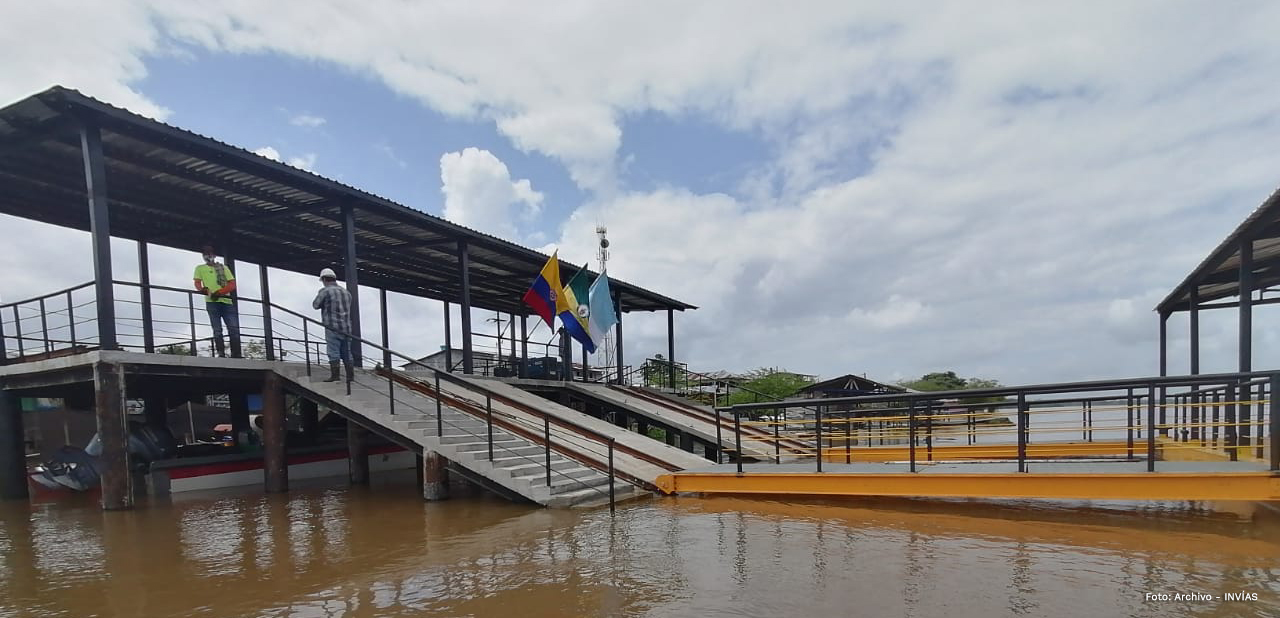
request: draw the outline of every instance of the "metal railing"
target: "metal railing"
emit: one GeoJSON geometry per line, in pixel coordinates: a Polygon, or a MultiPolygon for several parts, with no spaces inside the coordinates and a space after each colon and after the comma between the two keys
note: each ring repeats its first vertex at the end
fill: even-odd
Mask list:
{"type": "MultiPolygon", "coordinates": [[[[370,379],[359,372],[347,374],[346,393],[351,396],[353,383],[376,393],[385,393],[389,413],[412,413],[434,419],[438,437],[463,434],[485,441],[490,462],[498,456],[524,459],[544,466],[545,484],[550,487],[554,478],[606,494],[613,509],[617,480],[647,486],[646,482],[618,472],[613,464],[618,447],[636,456],[644,455],[616,445],[614,438],[569,420],[554,418],[488,389],[389,348],[348,333],[341,333],[351,344],[354,367],[374,369],[379,379],[370,379]],[[550,459],[553,451],[607,475],[607,491],[555,469],[550,459]],[[520,436],[545,450],[540,459],[516,453],[494,438],[495,429],[520,436]],[[551,425],[595,444],[594,451],[578,443],[575,450],[556,442],[551,425]],[[541,419],[541,424],[492,410],[494,400],[522,408],[541,419]],[[442,380],[485,400],[485,406],[469,405],[465,398],[447,395],[438,388],[442,380]],[[411,386],[421,380],[391,366],[395,359],[427,376],[437,387],[426,391],[411,386]],[[445,407],[486,423],[482,434],[449,419],[445,407]],[[422,408],[424,394],[434,401],[434,410],[422,408]]],[[[0,361],[15,362],[86,351],[98,347],[96,302],[89,282],[41,296],[0,304],[0,361]],[[56,334],[62,330],[69,331],[65,339],[56,334]]],[[[151,284],[145,288],[136,282],[115,281],[117,347],[123,350],[198,355],[203,344],[212,356],[212,330],[203,311],[197,312],[204,295],[193,290],[151,284]]],[[[239,316],[239,335],[226,334],[232,355],[304,363],[308,377],[315,366],[324,366],[325,328],[321,321],[280,305],[241,295],[235,298],[239,316]]]]}
{"type": "MultiPolygon", "coordinates": [[[[959,391],[891,394],[742,404],[715,408],[717,414],[731,420],[738,454],[747,428],[765,428],[773,432],[775,442],[785,439],[809,441],[813,446],[798,456],[812,458],[819,473],[825,464],[893,460],[906,462],[913,473],[920,465],[944,459],[987,460],[1017,460],[1019,473],[1028,471],[1029,462],[1048,458],[1145,460],[1147,471],[1155,471],[1159,460],[1253,460],[1280,471],[1280,452],[1275,441],[1280,434],[1280,415],[1273,410],[1274,394],[1280,391],[1280,371],[1124,379],[959,391]]],[[[738,471],[743,471],[743,457],[735,459],[738,471]]],[[[769,441],[756,433],[747,439],[769,441]]]]}

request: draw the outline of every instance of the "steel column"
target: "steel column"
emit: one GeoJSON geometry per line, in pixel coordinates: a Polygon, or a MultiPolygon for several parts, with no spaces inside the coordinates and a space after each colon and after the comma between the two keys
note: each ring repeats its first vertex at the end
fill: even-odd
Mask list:
{"type": "Polygon", "coordinates": [[[155,351],[154,340],[154,332],[152,316],[151,296],[149,272],[148,246],[146,242],[141,240],[137,242],[141,311],[143,326],[144,352],[151,353],[155,351]]]}
{"type": "Polygon", "coordinates": [[[1027,436],[1029,417],[1027,412],[1026,395],[1022,392],[1018,392],[1017,397],[1017,423],[1018,439],[1017,443],[1018,457],[1018,473],[1027,472],[1026,458],[1027,436]]]}
{"type": "Polygon", "coordinates": [[[100,131],[97,125],[87,121],[82,124],[80,132],[82,156],[84,165],[93,256],[99,348],[105,350],[118,350],[113,289],[113,277],[110,241],[109,210],[104,157],[100,131]]]}
{"type": "MultiPolygon", "coordinates": [[[[1238,371],[1243,372],[1251,371],[1252,359],[1252,315],[1253,295],[1255,283],[1254,274],[1253,243],[1252,239],[1247,238],[1241,241],[1240,250],[1239,285],[1239,367],[1238,371]]],[[[1240,387],[1238,417],[1240,425],[1237,434],[1237,446],[1248,447],[1251,441],[1250,421],[1251,417],[1251,407],[1249,403],[1252,397],[1251,387],[1242,382],[1240,387]]]]}
{"type": "Polygon", "coordinates": [[[281,377],[274,371],[265,371],[262,395],[264,486],[266,493],[282,493],[288,491],[288,473],[286,457],[286,438],[285,395],[281,377]]]}
{"type": "Polygon", "coordinates": [[[1253,245],[1252,240],[1246,239],[1241,242],[1240,251],[1239,288],[1240,301],[1239,310],[1239,372],[1246,372],[1251,371],[1252,313],[1252,298],[1254,285],[1253,262],[1253,245]]]}
{"type": "Polygon", "coordinates": [[[20,399],[15,392],[0,390],[0,500],[28,499],[28,486],[25,455],[24,429],[20,399]]]}
{"type": "Polygon", "coordinates": [[[1190,297],[1189,302],[1190,306],[1189,313],[1190,361],[1190,375],[1198,375],[1200,372],[1200,340],[1199,317],[1199,301],[1197,287],[1193,287],[1189,293],[1190,297]]]}
{"type": "Polygon", "coordinates": [[[259,264],[259,274],[262,316],[264,333],[264,346],[267,360],[277,360],[272,315],[268,268],[265,264],[259,264]]]}
{"type": "Polygon", "coordinates": [[[1280,416],[1277,412],[1277,398],[1280,394],[1280,374],[1271,374],[1269,385],[1269,415],[1270,419],[1268,435],[1269,433],[1270,463],[1269,467],[1271,471],[1280,471],[1280,416]]]}
{"type": "Polygon", "coordinates": [[[385,288],[380,288],[379,291],[381,337],[381,344],[383,348],[383,353],[382,364],[387,370],[391,370],[392,359],[389,344],[388,317],[387,304],[387,292],[385,288]]]}
{"type": "Polygon", "coordinates": [[[674,346],[674,309],[668,309],[668,349],[669,377],[671,389],[675,390],[675,369],[674,346]]]}
{"type": "Polygon", "coordinates": [[[468,244],[464,241],[458,241],[458,254],[461,282],[461,302],[460,307],[463,344],[463,374],[472,374],[474,369],[473,360],[471,321],[471,296],[469,265],[470,261],[468,244]]]}
{"type": "Polygon", "coordinates": [[[528,357],[528,340],[527,319],[526,315],[520,315],[521,333],[521,362],[516,375],[521,378],[527,377],[528,357]]]}
{"type": "Polygon", "coordinates": [[[453,372],[451,331],[451,318],[450,303],[447,301],[443,301],[445,354],[444,356],[445,362],[445,372],[453,372]]]}
{"type": "Polygon", "coordinates": [[[133,497],[130,459],[127,449],[127,432],[125,396],[125,381],[121,364],[94,363],[95,411],[98,433],[102,442],[102,451],[100,456],[101,494],[101,506],[103,510],[121,510],[133,508],[133,497]]]}
{"type": "MultiPolygon", "coordinates": [[[[241,322],[237,317],[237,325],[233,332],[229,330],[227,334],[229,339],[230,355],[233,358],[243,358],[242,339],[240,326],[241,322]]],[[[223,241],[224,247],[224,262],[227,269],[234,275],[237,269],[237,265],[233,251],[233,243],[232,238],[229,234],[223,241]]],[[[240,307],[238,296],[238,291],[231,291],[231,297],[239,310],[240,307]]]]}
{"type": "Polygon", "coordinates": [[[572,346],[568,334],[562,327],[559,332],[560,336],[559,346],[561,358],[562,366],[560,373],[561,380],[572,381],[572,346]]]}
{"type": "Polygon", "coordinates": [[[582,346],[582,382],[590,382],[589,372],[588,349],[584,343],[582,346]]]}
{"type": "MultiPolygon", "coordinates": [[[[1170,313],[1160,313],[1160,332],[1159,365],[1160,377],[1168,376],[1167,341],[1167,322],[1170,316],[1170,313]]],[[[1168,435],[1167,420],[1165,401],[1166,387],[1160,386],[1160,404],[1158,414],[1161,435],[1168,435]]]]}
{"type": "MultiPolygon", "coordinates": [[[[6,336],[5,333],[3,316],[0,316],[0,366],[4,365],[8,362],[6,336]]],[[[72,314],[72,304],[70,290],[66,294],[68,310],[71,326],[71,339],[74,346],[75,344],[74,316],[72,314]]]]}
{"type": "Polygon", "coordinates": [[[1147,436],[1147,468],[1148,472],[1154,472],[1156,452],[1156,445],[1155,436],[1156,432],[1154,427],[1155,423],[1156,390],[1154,385],[1148,387],[1148,408],[1147,423],[1148,427],[1147,436]]]}
{"type": "Polygon", "coordinates": [[[617,376],[617,380],[618,384],[623,384],[623,369],[624,365],[623,354],[623,333],[622,316],[623,312],[620,292],[615,294],[614,305],[617,321],[615,325],[616,360],[617,376]]]}
{"type": "MultiPolygon", "coordinates": [[[[358,259],[356,247],[354,210],[354,206],[349,203],[344,203],[341,208],[344,255],[344,263],[346,288],[350,296],[350,315],[352,334],[357,338],[361,337],[361,328],[358,273],[358,259]]],[[[362,363],[362,347],[357,341],[351,341],[351,354],[354,364],[359,367],[362,363]]]]}

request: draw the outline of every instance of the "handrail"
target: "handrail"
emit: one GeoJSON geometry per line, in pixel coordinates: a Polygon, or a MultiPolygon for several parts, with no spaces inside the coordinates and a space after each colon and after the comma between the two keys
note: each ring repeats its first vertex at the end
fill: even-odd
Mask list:
{"type": "Polygon", "coordinates": [[[79,284],[60,290],[42,295],[20,300],[6,302],[0,305],[0,310],[6,309],[15,306],[63,295],[81,289],[95,285],[95,282],[91,281],[85,283],[79,284]]]}
{"type": "MultiPolygon", "coordinates": [[[[557,417],[523,404],[500,393],[484,387],[456,380],[456,376],[450,376],[445,380],[473,391],[481,391],[487,396],[562,427],[571,429],[579,435],[592,434],[585,436],[605,445],[616,442],[616,438],[594,431],[568,419],[557,417]]],[[[614,448],[635,457],[673,471],[678,468],[648,454],[619,443],[614,448]]],[[[523,426],[524,420],[508,416],[505,421],[495,419],[494,423],[503,425],[509,431],[514,430],[535,441],[538,439],[534,432],[523,426]]],[[[418,379],[394,371],[390,374],[396,382],[412,390],[425,393],[425,389],[431,388],[418,379]]],[[[623,472],[616,472],[615,475],[648,489],[656,488],[652,483],[623,472]]],[[[465,402],[441,392],[440,397],[449,400],[455,409],[463,409],[471,406],[465,402]]],[[[577,460],[590,459],[579,453],[551,445],[554,450],[577,460]]],[[[443,372],[436,370],[441,378],[447,375],[443,372]]],[[[591,461],[602,468],[604,464],[591,461]]],[[[432,387],[431,394],[436,393],[432,387]]]]}
{"type": "Polygon", "coordinates": [[[784,399],[740,385],[730,383],[728,379],[690,370],[686,364],[682,365],[673,361],[667,359],[647,358],[644,363],[653,362],[659,364],[674,365],[686,375],[686,383],[688,383],[688,377],[692,376],[716,383],[718,385],[722,383],[733,388],[743,392],[747,392],[762,397],[766,397],[770,401],[783,401],[784,399]]]}
{"type": "MultiPolygon", "coordinates": [[[[936,420],[951,421],[950,427],[962,426],[970,445],[978,447],[975,436],[1016,432],[1018,472],[1026,472],[1033,415],[1073,414],[1078,421],[1045,416],[1051,420],[1038,422],[1036,432],[1052,436],[1079,431],[1083,442],[1094,442],[1095,431],[1122,433],[1124,453],[1131,461],[1136,453],[1134,432],[1146,432],[1146,470],[1154,471],[1158,453],[1157,435],[1161,436],[1160,448],[1218,448],[1233,461],[1256,451],[1256,458],[1262,460],[1270,448],[1269,469],[1280,472],[1280,415],[1276,410],[1280,395],[1280,371],[1260,371],[1100,380],[964,390],[900,393],[821,399],[814,419],[801,419],[816,432],[818,471],[822,471],[824,441],[827,449],[840,449],[836,441],[843,437],[846,463],[852,460],[851,441],[856,445],[857,436],[865,434],[869,448],[874,431],[886,436],[885,421],[892,421],[888,432],[903,432],[901,422],[906,421],[911,471],[916,472],[918,439],[923,433],[928,460],[933,460],[936,420]],[[978,426],[976,409],[1002,410],[1017,418],[1013,429],[978,426]],[[831,406],[885,404],[879,408],[831,411],[831,406]],[[867,413],[894,412],[895,416],[848,417],[851,412],[867,413]],[[979,397],[999,398],[995,401],[961,403],[952,399],[979,397]],[[1186,392],[1168,393],[1168,389],[1190,388],[1186,392]],[[1079,392],[1079,397],[1061,396],[1079,392]],[[1219,428],[1223,429],[1219,448],[1219,428]]],[[[718,407],[716,412],[732,414],[736,441],[752,426],[779,426],[787,423],[786,417],[763,423],[742,423],[743,413],[813,406],[815,399],[793,400],[769,403],[750,403],[718,407]]],[[[988,451],[995,442],[982,445],[988,451]]]]}
{"type": "MultiPolygon", "coordinates": [[[[822,406],[862,403],[880,403],[897,400],[920,401],[956,398],[966,398],[1008,396],[1023,392],[1029,394],[1050,394],[1113,390],[1132,386],[1153,384],[1158,387],[1198,386],[1242,379],[1252,380],[1269,377],[1276,372],[1264,371],[1152,377],[1034,385],[985,389],[916,392],[821,399],[822,406]]],[[[770,409],[780,407],[800,407],[804,405],[814,405],[812,399],[786,399],[770,403],[747,403],[720,407],[725,410],[733,408],[744,410],[770,409]]],[[[994,405],[994,402],[978,405],[994,405]]]]}

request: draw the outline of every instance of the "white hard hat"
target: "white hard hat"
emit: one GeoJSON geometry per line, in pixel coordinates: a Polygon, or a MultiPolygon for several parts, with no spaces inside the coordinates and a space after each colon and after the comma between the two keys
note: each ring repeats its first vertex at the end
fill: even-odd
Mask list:
{"type": "Polygon", "coordinates": [[[335,272],[330,268],[324,268],[320,273],[320,278],[323,279],[328,278],[337,279],[335,272]]]}

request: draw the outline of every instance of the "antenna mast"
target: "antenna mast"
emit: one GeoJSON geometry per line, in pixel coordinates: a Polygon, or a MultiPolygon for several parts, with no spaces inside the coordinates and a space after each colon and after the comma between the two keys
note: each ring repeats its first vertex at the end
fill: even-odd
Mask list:
{"type": "MultiPolygon", "coordinates": [[[[597,358],[596,365],[603,367],[606,372],[615,365],[615,350],[613,333],[610,329],[597,344],[596,350],[597,358]]],[[[602,275],[607,273],[607,264],[609,257],[609,248],[610,244],[607,238],[607,228],[603,225],[596,225],[596,231],[598,238],[598,270],[602,275]]]]}

